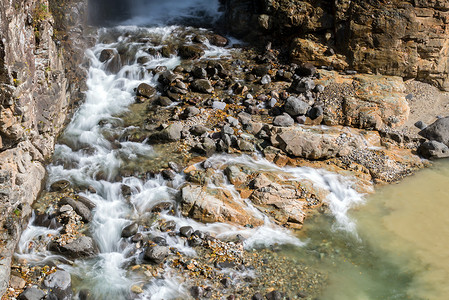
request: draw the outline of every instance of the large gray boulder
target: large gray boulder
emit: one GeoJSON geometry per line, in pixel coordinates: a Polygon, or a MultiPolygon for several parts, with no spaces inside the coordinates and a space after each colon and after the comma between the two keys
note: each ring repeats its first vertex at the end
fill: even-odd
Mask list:
{"type": "Polygon", "coordinates": [[[449,117],[445,117],[437,120],[436,121],[419,132],[420,135],[430,140],[439,142],[444,144],[449,147],[449,117]]]}
{"type": "Polygon", "coordinates": [[[181,133],[183,129],[183,125],[180,123],[173,123],[164,129],[150,136],[149,140],[151,141],[149,142],[155,141],[168,142],[172,142],[177,141],[181,139],[181,133]]]}
{"type": "Polygon", "coordinates": [[[427,141],[423,143],[422,143],[418,149],[418,153],[423,157],[428,159],[432,159],[445,158],[449,157],[449,147],[442,143],[435,141],[427,141]]]}
{"type": "Polygon", "coordinates": [[[50,244],[50,250],[54,251],[73,259],[81,258],[85,258],[94,256],[99,252],[92,238],[86,236],[82,236],[77,239],[73,241],[63,245],[54,242],[50,244]]]}
{"type": "Polygon", "coordinates": [[[45,294],[45,292],[34,287],[28,287],[26,290],[19,295],[18,300],[40,300],[44,298],[45,294]]]}
{"type": "Polygon", "coordinates": [[[292,116],[305,115],[308,111],[310,108],[309,104],[304,101],[304,100],[297,97],[290,96],[286,101],[285,106],[284,104],[284,109],[288,114],[292,116]]]}
{"type": "Polygon", "coordinates": [[[164,261],[166,257],[170,255],[170,251],[168,247],[156,245],[157,246],[153,246],[147,247],[144,253],[144,259],[151,262],[158,264],[163,262],[164,261]]]}
{"type": "Polygon", "coordinates": [[[62,206],[67,204],[71,206],[75,211],[76,213],[82,217],[83,221],[87,223],[88,222],[92,221],[92,216],[91,209],[88,208],[85,204],[80,201],[76,201],[75,199],[68,197],[64,197],[59,201],[59,205],[62,206]]]}
{"type": "Polygon", "coordinates": [[[71,276],[67,271],[59,270],[47,276],[44,281],[44,286],[48,289],[51,294],[55,296],[60,300],[68,300],[72,299],[73,292],[71,286],[71,276]]]}

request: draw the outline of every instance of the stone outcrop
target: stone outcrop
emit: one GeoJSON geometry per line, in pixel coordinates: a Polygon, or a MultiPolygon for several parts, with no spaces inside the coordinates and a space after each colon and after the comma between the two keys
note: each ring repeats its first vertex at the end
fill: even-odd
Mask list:
{"type": "Polygon", "coordinates": [[[296,62],[309,62],[319,65],[325,65],[340,69],[353,69],[367,73],[378,73],[413,78],[433,84],[442,89],[449,90],[449,1],[423,0],[388,1],[376,0],[351,1],[309,0],[300,1],[282,0],[262,1],[244,0],[224,0],[226,23],[233,34],[253,41],[278,43],[288,49],[292,60],[296,62]]]}
{"type": "Polygon", "coordinates": [[[83,91],[82,82],[86,73],[79,68],[86,45],[81,24],[84,19],[86,3],[82,1],[49,1],[45,0],[5,1],[1,0],[0,5],[0,165],[1,170],[0,179],[1,242],[0,295],[7,289],[12,254],[22,229],[31,213],[30,206],[40,191],[45,174],[44,162],[52,156],[55,139],[63,126],[70,104],[79,100],[83,91]]]}

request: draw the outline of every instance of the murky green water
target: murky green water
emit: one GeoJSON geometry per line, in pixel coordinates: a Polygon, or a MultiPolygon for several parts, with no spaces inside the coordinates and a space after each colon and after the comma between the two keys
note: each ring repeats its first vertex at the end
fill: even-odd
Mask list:
{"type": "Polygon", "coordinates": [[[290,249],[290,254],[298,256],[303,260],[330,274],[329,285],[320,299],[331,300],[351,299],[356,300],[391,299],[419,299],[440,300],[449,299],[449,162],[439,162],[433,167],[422,171],[398,184],[379,188],[374,195],[367,198],[366,204],[354,209],[351,214],[353,219],[357,221],[357,234],[332,230],[333,218],[323,215],[316,217],[307,224],[301,234],[302,239],[309,239],[308,245],[302,250],[290,249]]]}

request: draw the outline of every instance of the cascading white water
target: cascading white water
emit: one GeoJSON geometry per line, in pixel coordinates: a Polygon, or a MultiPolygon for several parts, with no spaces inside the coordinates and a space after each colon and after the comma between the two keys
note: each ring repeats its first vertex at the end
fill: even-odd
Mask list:
{"type": "MultiPolygon", "coordinates": [[[[86,53],[90,63],[85,104],[81,106],[66,129],[61,139],[62,143],[56,146],[53,164],[48,167],[48,186],[57,180],[66,179],[76,185],[93,187],[97,193],[80,193],[95,203],[94,217],[90,225],[90,233],[101,251],[97,258],[86,260],[76,260],[73,265],[61,265],[80,279],[77,289],[88,288],[96,299],[130,299],[130,286],[144,279],[129,277],[125,267],[133,260],[139,260],[139,253],[130,254],[131,244],[121,237],[122,230],[133,221],[148,217],[150,208],[162,202],[174,202],[176,191],[185,181],[180,173],[169,186],[161,177],[145,180],[133,177],[125,177],[118,182],[114,180],[125,161],[150,160],[158,155],[148,144],[125,141],[113,141],[121,146],[113,145],[104,133],[120,133],[126,130],[117,115],[126,111],[128,106],[134,102],[135,89],[142,81],[156,87],[157,79],[149,72],[143,72],[142,65],[136,62],[139,57],[146,56],[150,59],[144,65],[145,69],[163,65],[172,70],[181,62],[179,57],[164,58],[150,55],[142,50],[148,42],[136,42],[135,36],[154,36],[161,43],[152,47],[161,47],[166,39],[173,38],[179,28],[175,26],[144,28],[132,26],[122,26],[107,30],[101,30],[99,36],[113,42],[98,44],[86,53]],[[134,55],[117,73],[107,72],[107,63],[100,62],[99,57],[104,49],[116,49],[127,47],[134,55]],[[129,202],[121,193],[122,184],[129,186],[131,191],[129,202]]],[[[258,169],[286,172],[299,179],[308,179],[329,192],[328,201],[339,227],[349,231],[354,231],[354,224],[346,215],[348,208],[361,201],[361,195],[352,190],[352,182],[332,173],[306,168],[280,168],[262,159],[256,160],[246,156],[235,157],[226,155],[217,155],[208,160],[225,165],[232,163],[246,164],[258,169]]],[[[162,214],[161,218],[175,221],[178,227],[189,225],[195,229],[214,233],[218,238],[240,235],[246,238],[244,245],[247,249],[276,244],[289,244],[300,246],[305,244],[287,230],[275,225],[246,199],[241,199],[237,192],[229,187],[242,206],[258,218],[265,220],[265,225],[255,229],[243,228],[221,223],[203,224],[181,216],[162,214]]],[[[145,9],[150,12],[146,17],[138,16],[132,22],[147,24],[149,18],[155,23],[171,22],[178,17],[198,16],[193,8],[204,7],[213,12],[217,11],[218,1],[209,2],[204,0],[188,1],[174,9],[172,1],[160,3],[147,2],[145,9]]],[[[140,299],[169,299],[185,296],[186,288],[178,283],[176,278],[152,279],[146,285],[140,299]]],[[[18,253],[32,261],[42,260],[51,253],[46,252],[39,256],[28,250],[27,244],[36,237],[58,233],[30,225],[22,237],[18,253]]],[[[151,227],[151,232],[165,238],[170,246],[187,255],[195,255],[195,251],[185,245],[183,240],[169,235],[151,227]]],[[[204,57],[227,56],[228,50],[207,44],[208,48],[204,57]]]]}

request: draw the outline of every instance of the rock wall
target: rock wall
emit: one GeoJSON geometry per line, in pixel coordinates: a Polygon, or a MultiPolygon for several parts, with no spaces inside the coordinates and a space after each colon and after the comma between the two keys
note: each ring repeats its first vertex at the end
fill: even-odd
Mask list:
{"type": "Polygon", "coordinates": [[[337,69],[353,69],[361,72],[400,76],[407,78],[413,78],[430,83],[444,90],[449,90],[449,2],[440,0],[363,0],[359,1],[341,0],[224,0],[226,24],[231,32],[236,35],[252,41],[272,42],[289,50],[290,58],[295,62],[309,62],[319,65],[331,66],[337,69]]]}
{"type": "Polygon", "coordinates": [[[0,214],[0,296],[4,293],[8,285],[11,257],[22,230],[31,214],[31,205],[38,195],[45,175],[45,163],[52,155],[56,138],[63,126],[70,104],[81,99],[83,87],[82,83],[86,73],[79,66],[82,61],[87,41],[84,37],[83,26],[85,18],[86,2],[78,0],[68,1],[28,0],[24,1],[12,0],[0,0],[0,214]]]}

